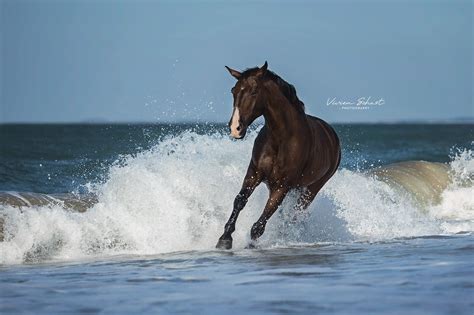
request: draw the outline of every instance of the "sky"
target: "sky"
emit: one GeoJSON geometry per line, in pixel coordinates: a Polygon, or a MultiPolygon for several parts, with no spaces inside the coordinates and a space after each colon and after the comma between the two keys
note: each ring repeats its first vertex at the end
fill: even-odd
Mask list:
{"type": "Polygon", "coordinates": [[[0,123],[13,122],[149,122],[194,121],[224,122],[229,120],[232,110],[232,97],[230,91],[235,82],[223,65],[241,70],[268,62],[269,68],[294,86],[308,113],[332,122],[368,122],[435,121],[474,117],[473,90],[473,1],[264,1],[255,2],[241,1],[42,1],[0,0],[1,4],[0,123]],[[362,97],[375,105],[354,106],[362,97]]]}

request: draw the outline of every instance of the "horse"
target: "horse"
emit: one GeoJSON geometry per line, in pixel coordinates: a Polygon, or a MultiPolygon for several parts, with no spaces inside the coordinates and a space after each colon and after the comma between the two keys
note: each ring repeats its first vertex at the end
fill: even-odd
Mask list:
{"type": "Polygon", "coordinates": [[[251,240],[249,247],[255,247],[257,240],[264,232],[267,222],[278,208],[290,190],[295,190],[301,192],[294,207],[295,211],[304,211],[329,179],[333,176],[339,166],[341,158],[340,141],[334,129],[323,120],[306,114],[304,104],[297,96],[295,88],[269,69],[266,60],[264,66],[251,68],[241,72],[224,66],[237,81],[231,92],[233,96],[233,111],[229,122],[230,134],[234,139],[243,139],[249,126],[257,118],[263,115],[265,122],[254,142],[251,159],[241,188],[234,200],[232,214],[225,225],[224,232],[217,242],[216,249],[232,249],[232,234],[235,230],[235,224],[240,212],[245,206],[251,194],[260,183],[264,182],[269,190],[269,196],[262,214],[252,227],[250,232],[251,240]]]}

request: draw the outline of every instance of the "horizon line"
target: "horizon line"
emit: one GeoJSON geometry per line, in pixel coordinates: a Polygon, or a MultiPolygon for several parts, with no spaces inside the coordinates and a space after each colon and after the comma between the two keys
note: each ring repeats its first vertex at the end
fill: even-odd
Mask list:
{"type": "MultiPolygon", "coordinates": [[[[154,125],[169,124],[179,124],[183,125],[188,124],[196,124],[200,125],[207,124],[219,124],[217,125],[228,124],[224,121],[189,121],[185,120],[181,121],[128,121],[124,120],[116,121],[95,121],[93,120],[89,121],[85,120],[83,121],[14,121],[0,122],[0,125],[149,125],[156,124],[154,125]]],[[[395,120],[391,121],[389,120],[367,121],[328,121],[329,123],[336,124],[474,124],[474,117],[464,117],[466,118],[442,119],[432,119],[422,120],[418,119],[406,120],[395,120]]]]}

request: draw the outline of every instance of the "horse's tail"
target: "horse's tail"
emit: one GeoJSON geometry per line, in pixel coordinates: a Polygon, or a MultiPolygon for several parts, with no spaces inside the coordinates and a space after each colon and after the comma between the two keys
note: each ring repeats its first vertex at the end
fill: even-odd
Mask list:
{"type": "MultiPolygon", "coordinates": [[[[338,159],[335,170],[337,170],[339,168],[342,157],[342,151],[340,146],[339,144],[338,155],[338,159]]],[[[339,141],[339,137],[338,139],[338,143],[340,143],[339,141]]],[[[337,135],[336,133],[336,137],[338,137],[337,135]]]]}
{"type": "Polygon", "coordinates": [[[342,157],[342,153],[339,136],[332,126],[326,123],[329,128],[333,134],[334,138],[336,142],[338,158],[334,171],[334,172],[339,168],[342,157]]]}
{"type": "Polygon", "coordinates": [[[325,121],[319,118],[317,118],[325,129],[327,130],[329,135],[333,137],[334,143],[335,141],[334,147],[336,151],[337,156],[337,160],[335,164],[335,167],[330,170],[332,176],[336,171],[338,169],[341,162],[342,156],[341,150],[340,139],[337,133],[331,125],[325,121]]]}

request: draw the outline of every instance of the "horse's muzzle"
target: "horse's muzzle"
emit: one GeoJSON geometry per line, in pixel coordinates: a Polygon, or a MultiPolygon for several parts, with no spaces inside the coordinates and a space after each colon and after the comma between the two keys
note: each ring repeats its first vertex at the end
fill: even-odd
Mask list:
{"type": "Polygon", "coordinates": [[[235,139],[243,139],[245,137],[247,129],[248,128],[244,127],[239,126],[236,131],[231,129],[231,133],[230,131],[231,136],[235,139]]]}

